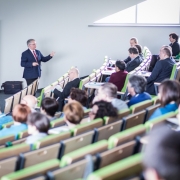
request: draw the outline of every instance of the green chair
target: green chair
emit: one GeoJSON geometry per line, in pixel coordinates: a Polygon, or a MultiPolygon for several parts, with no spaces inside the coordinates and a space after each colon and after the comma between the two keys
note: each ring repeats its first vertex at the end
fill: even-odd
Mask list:
{"type": "Polygon", "coordinates": [[[146,122],[145,125],[145,126],[147,130],[148,131],[152,130],[155,126],[161,125],[164,124],[164,123],[167,118],[171,118],[176,116],[178,112],[172,112],[168,113],[159,117],[158,117],[146,122]]]}
{"type": "Polygon", "coordinates": [[[41,103],[44,97],[44,89],[42,89],[41,92],[40,97],[39,95],[38,100],[37,107],[40,107],[41,105],[41,103]]]}
{"type": "Polygon", "coordinates": [[[11,127],[14,123],[14,121],[7,123],[2,125],[2,128],[7,128],[11,127]]]}
{"type": "Polygon", "coordinates": [[[56,119],[50,122],[51,128],[59,127],[60,126],[65,125],[65,121],[64,118],[59,118],[57,119],[56,119]]]}
{"type": "Polygon", "coordinates": [[[94,130],[94,128],[97,128],[103,126],[103,120],[99,118],[97,119],[96,119],[90,122],[85,123],[78,125],[77,125],[73,128],[71,129],[73,136],[75,136],[83,133],[89,131],[94,130]]]}
{"type": "Polygon", "coordinates": [[[89,82],[89,77],[85,77],[87,78],[82,79],[79,84],[79,89],[84,90],[85,88],[85,86],[83,86],[89,82]]]}
{"type": "Polygon", "coordinates": [[[133,176],[137,176],[140,175],[143,169],[142,164],[142,156],[141,154],[138,154],[131,156],[127,158],[114,163],[110,165],[100,169],[94,172],[88,176],[87,180],[117,180],[128,179],[133,176]]]}
{"type": "Polygon", "coordinates": [[[131,106],[130,107],[131,112],[132,114],[138,112],[147,108],[151,106],[152,104],[153,106],[153,101],[151,100],[145,100],[145,101],[135,104],[131,106]]]}
{"type": "Polygon", "coordinates": [[[21,144],[14,146],[6,148],[4,148],[0,149],[0,160],[11,157],[19,155],[21,153],[27,152],[30,151],[30,145],[24,143],[22,144],[21,144]]]}
{"type": "Polygon", "coordinates": [[[99,152],[102,152],[107,150],[108,144],[107,140],[103,140],[98,142],[84,147],[74,151],[63,156],[61,160],[61,167],[63,167],[73,163],[73,162],[83,159],[86,155],[90,154],[93,155],[99,152]]]}
{"type": "Polygon", "coordinates": [[[111,149],[115,147],[128,142],[134,140],[137,136],[141,136],[145,134],[146,132],[146,127],[143,125],[139,125],[137,126],[136,126],[127,130],[120,132],[111,136],[108,141],[108,148],[111,149]]]}
{"type": "Polygon", "coordinates": [[[97,154],[98,163],[96,164],[99,164],[98,169],[102,168],[113,163],[125,158],[129,157],[130,156],[134,153],[134,149],[136,144],[136,141],[134,140],[132,141],[131,141],[122,145],[116,147],[107,151],[100,153],[97,154]]]}
{"type": "Polygon", "coordinates": [[[60,164],[59,160],[56,159],[52,159],[54,160],[51,160],[35,165],[13,173],[3,176],[1,180],[23,180],[32,179],[34,176],[39,175],[45,175],[47,171],[53,170],[59,168],[59,164],[60,164]]]}
{"type": "Polygon", "coordinates": [[[15,139],[14,135],[7,135],[9,136],[1,137],[0,140],[0,145],[5,145],[6,142],[10,141],[14,141],[14,137],[15,139]]]}
{"type": "Polygon", "coordinates": [[[37,141],[34,143],[32,148],[34,149],[38,149],[48,146],[58,143],[60,143],[60,141],[67,139],[71,137],[71,132],[63,132],[63,133],[51,135],[49,135],[46,137],[42,139],[37,141]]]}

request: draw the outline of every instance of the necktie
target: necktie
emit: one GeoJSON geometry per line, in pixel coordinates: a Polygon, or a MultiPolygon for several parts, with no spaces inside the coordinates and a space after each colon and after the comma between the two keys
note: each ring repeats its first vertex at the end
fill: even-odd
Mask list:
{"type": "Polygon", "coordinates": [[[37,56],[34,50],[33,53],[33,54],[37,62],[38,62],[37,56]]]}

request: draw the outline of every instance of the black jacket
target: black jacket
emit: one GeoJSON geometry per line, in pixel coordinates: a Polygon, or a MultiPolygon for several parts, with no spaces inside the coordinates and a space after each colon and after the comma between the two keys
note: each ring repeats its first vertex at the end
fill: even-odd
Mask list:
{"type": "Polygon", "coordinates": [[[142,60],[140,57],[141,56],[137,56],[136,58],[132,60],[127,63],[126,71],[131,72],[132,71],[141,64],[142,60]]]}
{"type": "Polygon", "coordinates": [[[157,61],[157,62],[152,72],[150,77],[148,77],[147,82],[147,92],[152,95],[155,95],[154,82],[162,82],[164,79],[169,78],[170,78],[173,66],[175,63],[171,58],[167,58],[167,59],[157,61]]]}
{"type": "Polygon", "coordinates": [[[172,47],[172,56],[177,56],[180,52],[180,46],[178,42],[177,41],[172,44],[171,42],[170,46],[172,47]]]}

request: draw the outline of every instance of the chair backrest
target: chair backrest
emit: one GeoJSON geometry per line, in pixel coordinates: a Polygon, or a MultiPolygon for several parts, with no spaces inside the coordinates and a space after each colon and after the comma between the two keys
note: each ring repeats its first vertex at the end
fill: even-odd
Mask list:
{"type": "Polygon", "coordinates": [[[60,143],[59,143],[57,144],[56,144],[46,147],[36,150],[21,154],[20,155],[20,169],[22,169],[38,164],[49,160],[58,158],[60,147],[60,143]]]}
{"type": "Polygon", "coordinates": [[[99,118],[97,119],[96,119],[90,122],[81,124],[76,126],[72,129],[73,135],[74,136],[81,134],[88,131],[94,130],[94,128],[97,128],[102,126],[103,124],[103,120],[99,118]]]}
{"type": "Polygon", "coordinates": [[[35,80],[33,83],[32,92],[33,97],[36,93],[37,88],[36,90],[36,88],[38,80],[39,79],[35,80]]]}
{"type": "Polygon", "coordinates": [[[3,160],[0,161],[0,178],[5,175],[9,174],[15,171],[17,166],[15,165],[17,165],[18,157],[14,157],[10,158],[3,160]]]}
{"type": "Polygon", "coordinates": [[[140,124],[143,124],[145,119],[146,111],[144,110],[141,111],[136,113],[125,117],[123,119],[124,123],[123,126],[123,130],[128,129],[132,127],[136,126],[140,124]]]}
{"type": "Polygon", "coordinates": [[[27,93],[27,87],[25,88],[21,91],[21,101],[24,97],[25,95],[26,97],[27,93]]]}
{"type": "Polygon", "coordinates": [[[50,135],[38,141],[33,144],[33,149],[39,149],[43,147],[44,147],[58,143],[60,143],[61,140],[63,140],[67,139],[71,137],[71,133],[69,132],[63,132],[63,133],[52,135],[50,135]]]}
{"type": "Polygon", "coordinates": [[[153,130],[151,129],[154,128],[156,126],[163,124],[166,119],[168,118],[175,117],[177,114],[177,112],[172,112],[168,113],[159,117],[158,117],[146,122],[145,125],[146,129],[147,127],[147,131],[153,130]]]}
{"type": "Polygon", "coordinates": [[[11,127],[14,123],[14,121],[10,121],[12,122],[9,122],[5,124],[2,125],[3,128],[7,128],[11,127]]]}
{"type": "Polygon", "coordinates": [[[58,179],[66,180],[70,180],[75,179],[73,180],[77,179],[75,180],[82,178],[83,180],[84,173],[86,168],[87,160],[82,160],[80,161],[79,161],[68,166],[63,168],[61,168],[57,170],[49,172],[48,173],[47,175],[49,180],[60,180],[58,179]]]}
{"type": "Polygon", "coordinates": [[[20,144],[24,143],[26,140],[26,138],[22,138],[24,139],[20,139],[13,141],[11,141],[6,143],[6,147],[14,146],[20,144]]]}
{"type": "Polygon", "coordinates": [[[65,123],[65,122],[64,118],[59,118],[57,119],[56,119],[50,122],[52,128],[58,127],[64,125],[65,123]]]}
{"type": "Polygon", "coordinates": [[[27,87],[27,95],[31,95],[32,93],[33,83],[31,84],[27,87]]]}
{"type": "Polygon", "coordinates": [[[180,82],[180,66],[179,68],[178,66],[176,75],[175,79],[179,82],[180,82]]]}
{"type": "Polygon", "coordinates": [[[133,176],[141,173],[143,169],[142,164],[142,156],[141,154],[137,154],[135,155],[134,155],[119,161],[114,163],[110,165],[100,169],[94,172],[88,176],[87,180],[113,180],[128,179],[133,176]]]}
{"type": "Polygon", "coordinates": [[[127,74],[126,77],[123,88],[122,88],[121,92],[125,93],[127,88],[128,81],[129,77],[129,74],[127,74]]]}
{"type": "Polygon", "coordinates": [[[64,155],[68,153],[73,152],[73,151],[86,146],[87,145],[91,144],[93,142],[94,132],[95,131],[89,131],[91,132],[84,133],[80,135],[74,137],[61,141],[61,144],[62,148],[61,146],[60,158],[64,155]]]}
{"type": "Polygon", "coordinates": [[[74,151],[63,156],[61,160],[61,165],[59,166],[63,167],[73,163],[74,162],[78,160],[80,160],[84,158],[87,154],[89,154],[93,155],[99,152],[103,152],[103,151],[107,150],[108,144],[106,140],[103,140],[98,142],[84,147],[74,151]]]}
{"type": "Polygon", "coordinates": [[[96,128],[95,131],[95,142],[98,141],[106,139],[107,141],[109,138],[109,137],[121,131],[122,126],[123,122],[124,121],[120,120],[119,121],[112,123],[108,125],[103,126],[99,128],[96,128]]]}
{"type": "Polygon", "coordinates": [[[52,90],[53,86],[50,85],[45,88],[44,89],[44,97],[51,97],[52,95],[52,90]]]}
{"type": "Polygon", "coordinates": [[[6,142],[10,141],[14,141],[14,137],[15,139],[14,135],[7,135],[9,136],[1,137],[0,140],[0,145],[5,145],[6,142]]]}
{"type": "Polygon", "coordinates": [[[5,98],[5,102],[4,113],[6,114],[10,113],[12,111],[12,107],[14,96],[12,96],[10,97],[6,99],[5,98]]]}
{"type": "Polygon", "coordinates": [[[152,99],[154,103],[153,102],[154,106],[156,104],[160,104],[160,100],[159,100],[158,96],[154,96],[152,99]]]}
{"type": "Polygon", "coordinates": [[[136,145],[136,141],[132,140],[134,141],[131,141],[122,145],[116,147],[107,151],[103,152],[99,154],[98,153],[99,164],[98,162],[99,166],[98,168],[102,168],[113,163],[130,156],[133,154],[135,145],[136,145]]]}
{"type": "Polygon", "coordinates": [[[146,109],[146,116],[145,121],[149,120],[150,116],[152,115],[155,110],[161,106],[161,104],[155,104],[157,105],[153,105],[147,108],[146,109]]]}
{"type": "Polygon", "coordinates": [[[20,155],[18,154],[30,151],[30,145],[26,144],[19,144],[21,145],[17,145],[13,147],[13,146],[11,147],[0,149],[0,160],[3,159],[10,157],[20,155]]]}
{"type": "Polygon", "coordinates": [[[84,85],[89,82],[89,77],[85,77],[87,78],[82,79],[79,84],[79,89],[84,90],[85,89],[84,85]]]}
{"type": "Polygon", "coordinates": [[[38,98],[38,102],[37,106],[40,107],[41,105],[41,103],[44,97],[44,89],[42,89],[41,92],[40,96],[38,98]]]}
{"type": "Polygon", "coordinates": [[[18,180],[33,179],[30,177],[35,177],[37,175],[45,175],[47,171],[53,170],[59,168],[59,160],[55,159],[54,159],[52,160],[51,160],[41,163],[38,164],[24,169],[22,170],[20,170],[16,172],[3,176],[2,179],[6,180],[8,179],[15,180],[20,179],[18,180]]]}
{"type": "Polygon", "coordinates": [[[89,79],[90,81],[97,78],[95,77],[96,75],[94,72],[89,75],[89,79]]]}
{"type": "Polygon", "coordinates": [[[135,139],[137,137],[135,136],[140,136],[144,135],[146,131],[146,127],[143,125],[140,125],[136,126],[127,130],[120,132],[111,136],[108,141],[108,148],[110,149],[122,144],[126,143],[135,139]]]}
{"type": "Polygon", "coordinates": [[[131,106],[130,109],[132,113],[135,113],[145,109],[148,107],[151,107],[149,106],[153,105],[153,101],[151,100],[146,100],[144,101],[131,106]]]}
{"type": "Polygon", "coordinates": [[[15,106],[16,105],[20,103],[21,93],[21,91],[17,93],[14,95],[14,98],[12,108],[12,110],[15,106]]]}
{"type": "Polygon", "coordinates": [[[174,64],[172,70],[170,78],[171,80],[175,79],[176,71],[177,66],[178,65],[174,64]]]}
{"type": "Polygon", "coordinates": [[[28,131],[29,130],[25,130],[18,133],[18,139],[21,139],[26,137],[29,136],[28,131]]]}
{"type": "Polygon", "coordinates": [[[130,113],[130,109],[127,108],[127,109],[120,110],[118,113],[118,116],[114,118],[115,117],[109,117],[105,118],[105,123],[103,124],[109,124],[119,120],[126,116],[128,116],[131,112],[130,113]]]}

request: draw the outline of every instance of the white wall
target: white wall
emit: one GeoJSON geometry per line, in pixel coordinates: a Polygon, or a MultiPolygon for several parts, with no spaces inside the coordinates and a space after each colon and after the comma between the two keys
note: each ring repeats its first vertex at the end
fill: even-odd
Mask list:
{"type": "Polygon", "coordinates": [[[53,49],[56,53],[55,57],[50,61],[42,64],[42,77],[40,83],[40,87],[44,87],[53,82],[66,72],[72,65],[77,66],[80,70],[81,77],[91,73],[93,68],[98,68],[103,62],[104,56],[107,55],[112,58],[124,59],[128,55],[127,50],[129,47],[129,41],[130,37],[134,36],[138,37],[139,42],[142,46],[146,45],[153,53],[157,54],[161,45],[169,44],[168,35],[172,32],[179,32],[180,28],[176,27],[89,27],[87,26],[97,20],[143,1],[143,0],[124,1],[122,0],[61,0],[15,0],[0,0],[0,84],[5,81],[10,80],[23,80],[22,77],[23,69],[20,65],[21,53],[27,49],[26,44],[27,39],[31,38],[35,38],[37,43],[37,49],[41,50],[43,55],[48,55],[53,49]]]}

